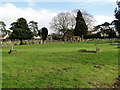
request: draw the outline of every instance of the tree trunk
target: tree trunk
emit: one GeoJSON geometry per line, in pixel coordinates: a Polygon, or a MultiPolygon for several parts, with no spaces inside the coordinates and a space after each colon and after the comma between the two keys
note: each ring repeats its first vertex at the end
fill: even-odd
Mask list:
{"type": "Polygon", "coordinates": [[[23,45],[23,41],[24,40],[20,39],[20,45],[23,45]]]}
{"type": "Polygon", "coordinates": [[[43,41],[42,44],[44,44],[44,40],[41,41],[43,41]]]}

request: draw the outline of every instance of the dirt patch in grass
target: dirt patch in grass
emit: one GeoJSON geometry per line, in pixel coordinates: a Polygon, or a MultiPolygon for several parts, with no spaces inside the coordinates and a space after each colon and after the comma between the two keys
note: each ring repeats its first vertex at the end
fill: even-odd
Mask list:
{"type": "Polygon", "coordinates": [[[80,52],[87,52],[96,53],[96,51],[92,51],[84,49],[77,50],[80,52]]]}
{"type": "Polygon", "coordinates": [[[66,67],[64,68],[56,70],[59,72],[68,71],[69,71],[74,68],[72,67],[66,67]]]}
{"type": "Polygon", "coordinates": [[[69,60],[70,62],[79,61],[77,59],[72,58],[69,60]]]}
{"type": "Polygon", "coordinates": [[[113,88],[120,88],[120,74],[117,79],[116,77],[116,80],[113,86],[115,87],[113,88]]]}
{"type": "Polygon", "coordinates": [[[97,65],[95,65],[94,68],[101,69],[102,67],[103,66],[97,65]]]}
{"type": "Polygon", "coordinates": [[[72,67],[66,67],[68,68],[63,68],[64,71],[68,71],[74,68],[72,67]]]}

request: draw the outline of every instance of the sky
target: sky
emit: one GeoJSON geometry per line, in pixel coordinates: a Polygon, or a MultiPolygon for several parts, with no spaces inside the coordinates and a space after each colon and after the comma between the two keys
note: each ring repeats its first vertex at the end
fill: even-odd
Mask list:
{"type": "Polygon", "coordinates": [[[114,11],[117,6],[116,4],[116,0],[82,0],[0,0],[0,21],[1,21],[5,22],[7,30],[8,29],[12,26],[10,26],[11,23],[16,21],[19,18],[24,17],[27,21],[28,22],[33,20],[34,21],[38,22],[38,26],[40,30],[43,27],[47,27],[49,31],[49,33],[51,33],[54,31],[50,29],[50,25],[49,24],[53,17],[57,15],[58,13],[68,11],[72,11],[80,9],[80,10],[85,11],[94,17],[96,21],[95,24],[96,25],[101,24],[105,22],[111,22],[115,19],[114,15],[114,11]]]}

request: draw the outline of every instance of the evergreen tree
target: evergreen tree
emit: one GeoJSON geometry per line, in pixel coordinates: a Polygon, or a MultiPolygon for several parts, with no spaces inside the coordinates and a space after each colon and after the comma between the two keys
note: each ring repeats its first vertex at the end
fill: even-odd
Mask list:
{"type": "Polygon", "coordinates": [[[42,37],[43,41],[46,40],[48,33],[48,32],[47,28],[43,27],[45,28],[42,28],[42,37]]]}
{"type": "Polygon", "coordinates": [[[7,25],[2,21],[0,21],[0,30],[6,30],[5,26],[7,25]]]}
{"type": "Polygon", "coordinates": [[[80,37],[85,36],[86,36],[88,31],[88,28],[86,24],[84,19],[83,19],[81,11],[80,10],[77,12],[76,23],[75,30],[74,31],[74,35],[77,36],[82,36],[80,37]]]}
{"type": "Polygon", "coordinates": [[[46,39],[48,34],[48,29],[45,27],[43,27],[40,31],[39,29],[38,35],[42,37],[43,42],[43,44],[46,39]]]}
{"type": "Polygon", "coordinates": [[[118,20],[114,20],[114,22],[117,32],[118,30],[119,38],[120,36],[120,1],[117,1],[118,9],[116,7],[115,14],[115,18],[118,20]]]}
{"type": "Polygon", "coordinates": [[[5,29],[6,24],[2,21],[0,21],[0,34],[6,34],[6,31],[5,33],[6,27],[5,29]]]}
{"type": "Polygon", "coordinates": [[[11,25],[13,26],[9,29],[13,30],[12,34],[10,36],[11,39],[19,39],[20,41],[20,45],[24,44],[23,43],[23,40],[30,39],[33,37],[33,34],[30,30],[28,26],[27,21],[23,18],[19,18],[15,23],[14,21],[11,25]]]}

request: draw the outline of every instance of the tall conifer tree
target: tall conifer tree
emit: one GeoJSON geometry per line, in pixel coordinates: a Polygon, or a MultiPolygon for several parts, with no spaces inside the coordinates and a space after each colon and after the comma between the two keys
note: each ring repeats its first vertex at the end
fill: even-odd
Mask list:
{"type": "Polygon", "coordinates": [[[84,19],[83,19],[81,11],[80,10],[77,12],[76,23],[75,30],[74,31],[74,35],[77,36],[82,36],[80,37],[85,36],[86,36],[88,31],[88,28],[86,24],[84,19]]]}
{"type": "Polygon", "coordinates": [[[114,20],[115,25],[116,27],[116,29],[118,32],[120,38],[120,1],[117,1],[118,9],[116,7],[115,14],[115,18],[118,20],[114,20]]]}

